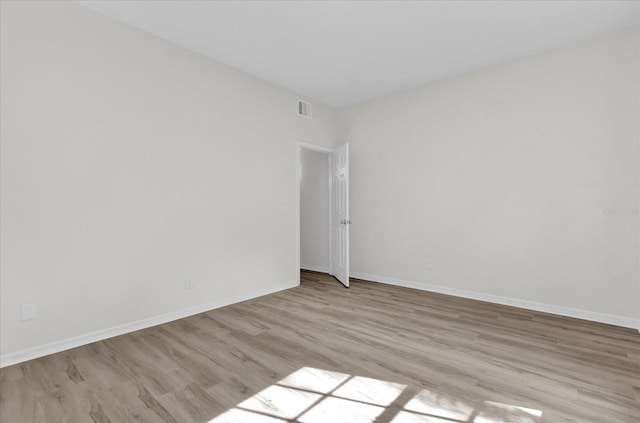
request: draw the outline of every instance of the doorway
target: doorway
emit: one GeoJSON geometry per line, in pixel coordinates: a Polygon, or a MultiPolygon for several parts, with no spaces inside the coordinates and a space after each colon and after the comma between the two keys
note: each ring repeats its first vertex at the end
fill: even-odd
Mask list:
{"type": "Polygon", "coordinates": [[[330,273],[329,253],[330,239],[329,204],[330,200],[329,153],[302,148],[300,154],[300,269],[326,273],[330,273]]]}
{"type": "Polygon", "coordinates": [[[345,286],[349,287],[349,226],[351,222],[348,217],[349,203],[349,163],[348,145],[346,144],[335,150],[307,143],[298,143],[297,207],[298,233],[298,263],[300,269],[316,271],[331,274],[345,286]]]}

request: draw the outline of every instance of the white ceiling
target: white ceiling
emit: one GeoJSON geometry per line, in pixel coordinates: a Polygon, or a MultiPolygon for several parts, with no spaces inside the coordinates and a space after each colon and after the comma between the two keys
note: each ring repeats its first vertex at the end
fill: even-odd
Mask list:
{"type": "Polygon", "coordinates": [[[640,1],[390,1],[353,2],[345,1],[166,1],[77,1],[93,9],[253,75],[332,106],[341,107],[388,94],[434,80],[499,63],[616,29],[640,24],[640,1]]]}

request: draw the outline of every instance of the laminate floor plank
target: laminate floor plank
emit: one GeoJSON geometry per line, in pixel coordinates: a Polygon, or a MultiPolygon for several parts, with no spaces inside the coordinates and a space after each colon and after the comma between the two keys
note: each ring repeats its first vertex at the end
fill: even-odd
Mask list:
{"type": "Polygon", "coordinates": [[[0,423],[108,423],[133,422],[142,423],[311,422],[444,423],[640,423],[640,334],[634,330],[510,307],[353,279],[348,290],[327,274],[302,271],[301,286],[2,369],[0,373],[0,423]]]}

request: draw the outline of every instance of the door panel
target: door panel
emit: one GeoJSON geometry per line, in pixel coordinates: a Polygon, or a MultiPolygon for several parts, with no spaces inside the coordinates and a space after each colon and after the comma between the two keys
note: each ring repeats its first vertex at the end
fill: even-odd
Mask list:
{"type": "Polygon", "coordinates": [[[349,152],[348,143],[331,152],[332,192],[332,203],[331,208],[332,226],[331,230],[332,240],[331,272],[341,283],[347,287],[349,286],[349,227],[350,223],[349,216],[349,152]]]}

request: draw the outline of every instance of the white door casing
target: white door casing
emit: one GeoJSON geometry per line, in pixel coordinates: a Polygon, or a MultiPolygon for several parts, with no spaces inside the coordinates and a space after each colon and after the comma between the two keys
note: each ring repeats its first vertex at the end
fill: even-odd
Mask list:
{"type": "Polygon", "coordinates": [[[331,189],[332,193],[331,204],[331,247],[330,268],[331,274],[337,278],[345,287],[349,287],[349,227],[351,222],[349,219],[349,151],[348,142],[331,153],[331,189]]]}

